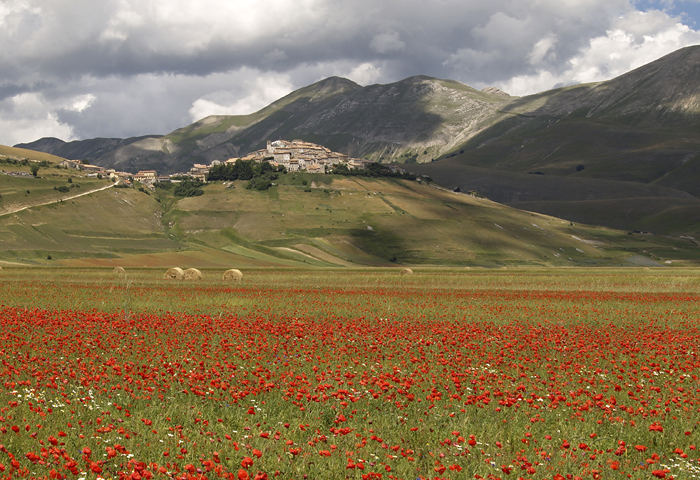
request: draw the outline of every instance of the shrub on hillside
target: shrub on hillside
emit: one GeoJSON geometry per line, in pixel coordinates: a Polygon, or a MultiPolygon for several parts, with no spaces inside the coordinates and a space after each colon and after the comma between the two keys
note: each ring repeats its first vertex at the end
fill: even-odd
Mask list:
{"type": "Polygon", "coordinates": [[[175,186],[173,193],[176,196],[183,197],[187,197],[198,196],[203,195],[204,192],[202,188],[203,183],[199,180],[195,179],[185,179],[175,186]]]}
{"type": "Polygon", "coordinates": [[[253,177],[245,188],[261,191],[267,190],[273,185],[273,181],[279,177],[275,174],[271,174],[269,173],[267,174],[253,177]]]}

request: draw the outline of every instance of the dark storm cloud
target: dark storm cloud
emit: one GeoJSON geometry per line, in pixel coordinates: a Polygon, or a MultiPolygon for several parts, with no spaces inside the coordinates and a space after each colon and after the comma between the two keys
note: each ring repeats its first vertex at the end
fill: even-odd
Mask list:
{"type": "Polygon", "coordinates": [[[13,96],[26,92],[33,92],[46,90],[53,86],[47,82],[38,82],[36,83],[0,83],[0,101],[13,96]]]}
{"type": "Polygon", "coordinates": [[[611,15],[623,13],[627,5],[626,0],[565,2],[545,1],[515,1],[467,2],[451,1],[435,2],[391,1],[377,5],[373,2],[308,2],[304,3],[274,2],[278,9],[268,9],[265,2],[257,2],[241,11],[241,17],[232,16],[229,23],[220,20],[218,10],[228,2],[195,3],[197,15],[187,16],[195,11],[192,3],[168,2],[182,7],[181,17],[172,18],[172,8],[159,13],[156,2],[104,2],[102,8],[95,8],[94,3],[58,2],[52,7],[39,5],[34,9],[25,9],[20,36],[24,37],[12,54],[19,63],[31,62],[31,70],[53,77],[78,78],[82,76],[133,75],[156,72],[200,75],[231,70],[245,66],[267,70],[286,71],[300,64],[346,59],[361,61],[388,61],[397,74],[416,72],[445,76],[464,68],[456,65],[459,58],[481,62],[472,70],[473,80],[492,79],[522,71],[527,65],[527,51],[545,34],[556,34],[561,40],[556,47],[562,58],[572,54],[591,37],[605,32],[611,15]]]}

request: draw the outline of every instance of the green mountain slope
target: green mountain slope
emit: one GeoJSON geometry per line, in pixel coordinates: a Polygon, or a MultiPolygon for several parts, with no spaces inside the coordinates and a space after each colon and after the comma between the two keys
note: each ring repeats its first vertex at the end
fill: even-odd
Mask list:
{"type": "Polygon", "coordinates": [[[20,161],[45,162],[51,164],[57,164],[65,160],[65,158],[41,151],[15,147],[0,145],[0,161],[20,161]]]}
{"type": "Polygon", "coordinates": [[[700,88],[700,47],[688,47],[610,81],[564,88],[515,100],[503,108],[492,125],[460,146],[457,152],[437,162],[415,168],[447,186],[464,190],[476,190],[497,201],[556,215],[575,220],[633,229],[648,229],[656,232],[698,234],[700,227],[700,88]]]}
{"type": "Polygon", "coordinates": [[[0,216],[0,261],[30,264],[169,266],[176,265],[206,267],[232,265],[236,266],[471,265],[630,265],[697,264],[700,260],[697,245],[689,240],[637,234],[576,224],[535,213],[521,211],[484,199],[410,181],[298,174],[281,175],[278,185],[266,191],[246,190],[244,182],[206,184],[202,197],[175,198],[166,189],[148,193],[135,189],[112,188],[67,201],[0,216]]]}
{"type": "Polygon", "coordinates": [[[57,201],[112,184],[107,180],[86,177],[85,173],[60,167],[59,163],[65,159],[41,152],[5,146],[0,145],[0,216],[4,216],[11,212],[22,209],[27,206],[57,201]],[[36,177],[32,173],[32,167],[38,168],[36,177]]]}
{"type": "MultiPolygon", "coordinates": [[[[700,147],[700,47],[688,47],[610,81],[555,90],[515,100],[501,110],[498,121],[460,147],[464,152],[458,159],[461,163],[524,173],[537,171],[547,174],[570,175],[647,183],[657,182],[673,188],[678,187],[679,176],[672,173],[698,162],[700,147]]],[[[693,194],[700,192],[696,185],[687,185],[693,194]]]]}

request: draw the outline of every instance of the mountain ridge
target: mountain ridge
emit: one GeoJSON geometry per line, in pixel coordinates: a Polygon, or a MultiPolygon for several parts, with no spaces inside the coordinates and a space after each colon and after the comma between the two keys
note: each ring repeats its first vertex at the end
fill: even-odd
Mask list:
{"type": "MultiPolygon", "coordinates": [[[[206,117],[163,136],[132,137],[115,146],[116,139],[109,139],[104,152],[91,147],[73,154],[98,165],[127,169],[155,168],[168,173],[187,170],[192,162],[203,162],[241,155],[264,146],[266,141],[273,138],[303,138],[350,155],[365,156],[380,161],[430,160],[477,132],[483,121],[511,99],[502,92],[480,91],[456,81],[438,79],[422,75],[387,84],[376,84],[362,87],[351,81],[340,77],[330,77],[292,92],[258,111],[248,115],[219,115],[206,117]]],[[[58,148],[43,139],[22,146],[66,153],[66,146],[58,148]]]]}

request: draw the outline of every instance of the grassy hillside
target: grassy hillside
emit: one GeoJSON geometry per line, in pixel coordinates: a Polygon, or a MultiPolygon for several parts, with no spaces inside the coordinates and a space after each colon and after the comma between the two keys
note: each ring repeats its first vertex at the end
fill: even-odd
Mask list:
{"type": "Polygon", "coordinates": [[[0,162],[0,216],[23,207],[58,200],[69,197],[110,184],[111,182],[94,178],[87,178],[84,173],[71,169],[66,169],[58,166],[58,162],[64,159],[43,153],[9,147],[0,147],[0,162]],[[32,176],[31,167],[38,167],[37,176],[32,176]]]}
{"type": "Polygon", "coordinates": [[[37,162],[47,162],[52,164],[56,164],[62,162],[64,158],[51,154],[33,150],[2,145],[0,145],[0,162],[7,160],[15,160],[20,161],[25,160],[37,162]]]}
{"type": "Polygon", "coordinates": [[[428,165],[412,166],[412,170],[429,175],[437,182],[451,189],[458,188],[465,192],[474,191],[486,197],[521,209],[541,212],[576,222],[612,226],[629,231],[640,230],[675,236],[688,235],[700,238],[700,199],[685,191],[666,187],[660,182],[646,184],[637,182],[599,179],[576,175],[532,174],[465,165],[458,157],[428,165]]]}
{"type": "Polygon", "coordinates": [[[457,186],[463,190],[478,190],[497,201],[574,220],[634,230],[650,230],[658,233],[695,235],[699,233],[700,203],[700,95],[700,45],[680,50],[610,81],[567,87],[517,99],[502,108],[489,126],[437,162],[414,168],[453,188],[457,186]]]}
{"type": "MultiPolygon", "coordinates": [[[[278,186],[262,191],[245,189],[245,182],[207,184],[201,197],[176,198],[166,189],[148,193],[133,189],[112,188],[72,200],[0,217],[0,261],[34,264],[155,266],[181,266],[213,267],[231,265],[255,267],[276,266],[334,266],[463,265],[486,266],[513,265],[636,265],[693,264],[700,261],[697,245],[688,240],[645,235],[629,235],[624,232],[581,225],[535,213],[520,211],[483,199],[405,180],[291,174],[280,177],[278,186]]],[[[35,179],[39,183],[53,180],[35,179]]]]}
{"type": "Polygon", "coordinates": [[[15,214],[0,216],[0,260],[32,264],[39,263],[55,263],[65,259],[85,257],[110,258],[137,253],[158,252],[176,248],[177,244],[164,235],[158,215],[159,207],[154,199],[134,189],[111,189],[78,198],[45,206],[31,208],[15,214]]]}
{"type": "Polygon", "coordinates": [[[295,184],[295,175],[284,178],[286,184],[262,193],[244,189],[240,184],[233,189],[218,185],[208,186],[206,195],[179,201],[175,208],[176,223],[183,232],[221,248],[241,237],[267,248],[301,251],[318,259],[338,264],[345,262],[371,264],[453,264],[492,265],[515,264],[586,264],[625,263],[627,257],[650,256],[664,262],[676,247],[685,252],[679,256],[695,257],[694,244],[686,240],[669,240],[659,237],[628,235],[624,232],[583,226],[542,215],[511,209],[487,200],[437,189],[433,187],[403,180],[376,180],[357,178],[335,178],[319,176],[306,182],[316,188],[295,184]]]}

